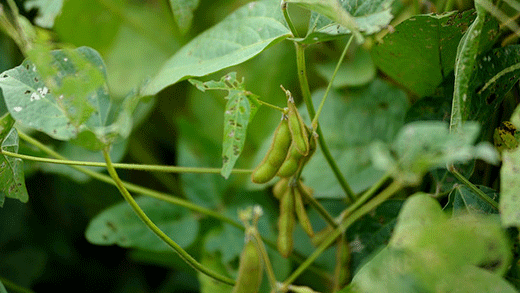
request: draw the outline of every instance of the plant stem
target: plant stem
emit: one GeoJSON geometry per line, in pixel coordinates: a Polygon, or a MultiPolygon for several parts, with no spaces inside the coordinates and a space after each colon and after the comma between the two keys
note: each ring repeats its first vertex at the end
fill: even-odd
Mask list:
{"type": "Polygon", "coordinates": [[[182,259],[196,270],[220,282],[233,286],[235,281],[210,270],[198,262],[190,255],[185,251],[174,241],[155,225],[139,206],[125,187],[118,175],[111,161],[108,149],[103,150],[103,154],[107,164],[107,169],[109,173],[123,197],[128,203],[136,214],[144,223],[152,231],[176,252],[182,259]]]}
{"type": "Polygon", "coordinates": [[[269,103],[261,100],[260,99],[256,100],[261,104],[269,107],[282,112],[285,112],[285,109],[269,103]]]}
{"type": "Polygon", "coordinates": [[[281,6],[282,11],[285,19],[288,25],[290,30],[294,37],[299,38],[299,35],[295,27],[294,26],[290,17],[287,9],[288,3],[284,1],[282,1],[281,6]]]}
{"type": "Polygon", "coordinates": [[[374,198],[345,218],[338,227],[330,233],[330,234],[312,254],[284,281],[283,289],[285,288],[290,284],[295,281],[297,277],[321,255],[341,234],[345,232],[347,228],[360,218],[369,212],[396,193],[401,187],[401,182],[395,181],[386,188],[374,198]]]}
{"type": "MultiPolygon", "coordinates": [[[[123,184],[129,191],[153,198],[188,209],[194,212],[208,216],[230,225],[245,232],[245,227],[238,222],[220,213],[207,208],[202,207],[180,198],[174,197],[168,194],[160,192],[137,185],[128,182],[122,181],[123,184]]],[[[33,138],[18,130],[19,137],[23,140],[39,149],[50,156],[65,161],[69,161],[64,157],[33,138]]],[[[95,179],[108,184],[115,185],[115,182],[108,176],[96,172],[80,166],[70,165],[70,167],[95,179]]],[[[326,274],[321,270],[313,266],[310,270],[324,279],[329,280],[330,276],[326,274]]],[[[299,263],[302,263],[305,259],[302,255],[295,253],[290,258],[299,263]]],[[[275,242],[268,239],[263,238],[263,242],[275,249],[277,246],[275,242]]],[[[107,165],[104,162],[103,167],[107,165]]]]}
{"type": "MultiPolygon", "coordinates": [[[[304,52],[305,48],[302,44],[295,43],[296,48],[297,66],[299,81],[304,101],[306,105],[310,118],[314,120],[315,112],[311,96],[306,71],[305,56],[304,52]]],[[[355,198],[355,195],[340,170],[337,164],[332,156],[323,136],[319,123],[315,129],[318,136],[318,142],[325,158],[339,183],[346,195],[349,202],[354,202],[355,198]]]]}
{"type": "Polygon", "coordinates": [[[312,195],[308,194],[305,192],[300,192],[300,193],[304,198],[304,199],[308,200],[310,204],[323,218],[326,222],[334,228],[337,228],[338,225],[335,220],[328,212],[312,195]]]}
{"type": "Polygon", "coordinates": [[[495,210],[499,210],[498,203],[487,195],[476,186],[472,183],[459,172],[458,171],[453,165],[448,165],[448,170],[460,181],[470,189],[482,199],[492,206],[495,210]]]}
{"type": "Polygon", "coordinates": [[[326,99],[332,87],[333,83],[334,80],[340,67],[343,62],[344,58],[346,55],[354,37],[351,35],[344,49],[336,66],[330,81],[329,82],[321,102],[315,116],[314,117],[311,124],[312,128],[315,129],[317,128],[319,117],[323,108],[326,99]]]}
{"type": "MultiPolygon", "coordinates": [[[[119,169],[124,169],[148,171],[152,171],[170,173],[201,173],[220,174],[221,169],[219,168],[184,167],[174,166],[148,165],[142,164],[113,163],[114,168],[119,169]]],[[[78,161],[62,159],[52,159],[20,154],[3,150],[0,152],[4,155],[32,161],[57,164],[70,165],[94,167],[106,167],[108,164],[101,162],[96,162],[78,161]]],[[[234,169],[231,173],[240,174],[248,174],[252,172],[252,170],[246,169],[234,169]]]]}
{"type": "Polygon", "coordinates": [[[273,270],[268,254],[261,237],[259,234],[257,229],[255,227],[255,230],[253,234],[254,240],[255,242],[256,240],[257,248],[260,250],[267,274],[271,288],[272,289],[276,288],[277,280],[276,282],[276,277],[273,270]]]}

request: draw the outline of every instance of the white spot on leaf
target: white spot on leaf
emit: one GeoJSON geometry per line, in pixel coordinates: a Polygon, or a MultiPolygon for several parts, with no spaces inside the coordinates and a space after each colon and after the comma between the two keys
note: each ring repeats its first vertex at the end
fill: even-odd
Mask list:
{"type": "Polygon", "coordinates": [[[30,101],[39,100],[41,99],[40,95],[39,95],[35,92],[34,92],[31,94],[30,101]]]}
{"type": "Polygon", "coordinates": [[[12,109],[16,112],[20,112],[23,108],[18,106],[16,107],[15,107],[12,109]]]}

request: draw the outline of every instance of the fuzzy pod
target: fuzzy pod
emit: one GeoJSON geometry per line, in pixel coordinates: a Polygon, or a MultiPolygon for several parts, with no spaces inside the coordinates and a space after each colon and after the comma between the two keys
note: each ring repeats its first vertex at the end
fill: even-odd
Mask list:
{"type": "Polygon", "coordinates": [[[294,142],[295,141],[293,141],[288,152],[287,156],[285,160],[279,169],[277,173],[278,176],[288,178],[286,177],[290,177],[294,175],[298,169],[301,160],[304,156],[298,151],[294,142]]]}
{"type": "Polygon", "coordinates": [[[302,118],[297,109],[293,99],[290,97],[287,104],[288,106],[288,120],[289,126],[293,141],[297,150],[304,156],[308,155],[310,149],[307,128],[302,118]]]}
{"type": "Polygon", "coordinates": [[[286,192],[288,188],[289,183],[289,179],[287,178],[281,178],[274,186],[272,191],[275,198],[279,200],[281,200],[281,199],[286,192]]]}
{"type": "Polygon", "coordinates": [[[312,238],[314,236],[314,232],[310,220],[307,215],[305,208],[299,188],[294,187],[294,194],[295,208],[295,212],[299,222],[303,229],[307,234],[308,236],[312,238]]]}
{"type": "Polygon", "coordinates": [[[288,120],[286,115],[283,115],[280,123],[275,131],[271,145],[267,153],[262,161],[254,170],[251,176],[252,183],[265,183],[274,178],[280,167],[283,163],[287,155],[291,142],[291,133],[289,129],[288,120]]]}
{"type": "Polygon", "coordinates": [[[258,292],[262,281],[263,273],[263,264],[260,252],[254,240],[250,239],[245,245],[242,251],[239,264],[238,276],[234,287],[232,293],[254,293],[258,292]]]}
{"type": "Polygon", "coordinates": [[[292,253],[293,247],[293,232],[295,223],[294,208],[295,208],[294,201],[294,189],[291,187],[289,187],[286,192],[283,196],[280,202],[280,215],[278,219],[278,231],[277,246],[278,250],[282,256],[287,257],[292,253]]]}

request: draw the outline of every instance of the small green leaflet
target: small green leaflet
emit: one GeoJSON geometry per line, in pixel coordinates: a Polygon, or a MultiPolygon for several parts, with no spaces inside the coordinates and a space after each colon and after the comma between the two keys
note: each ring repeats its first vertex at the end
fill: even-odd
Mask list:
{"type": "MultiPolygon", "coordinates": [[[[17,199],[24,203],[28,201],[28,194],[25,185],[23,167],[23,163],[21,159],[3,155],[0,158],[0,184],[1,188],[0,197],[0,207],[2,207],[6,197],[17,199]]],[[[1,147],[2,150],[18,153],[18,133],[13,127],[14,121],[9,114],[5,114],[0,120],[0,140],[2,140],[1,147]]]]}
{"type": "MultiPolygon", "coordinates": [[[[520,186],[520,148],[516,148],[512,150],[504,150],[502,153],[502,164],[500,172],[500,195],[499,206],[501,221],[504,227],[512,227],[510,226],[520,227],[520,197],[518,193],[520,186]]],[[[511,123],[516,127],[520,126],[520,105],[515,110],[511,118],[511,123]]]]}
{"type": "Polygon", "coordinates": [[[245,90],[243,85],[243,81],[237,81],[235,72],[232,72],[222,77],[220,81],[213,81],[203,82],[196,80],[190,79],[189,82],[196,86],[200,91],[213,90],[227,90],[228,92],[226,108],[224,118],[223,153],[222,151],[223,166],[220,174],[227,179],[231,173],[233,168],[243,149],[248,125],[255,115],[260,105],[257,96],[245,90]]]}

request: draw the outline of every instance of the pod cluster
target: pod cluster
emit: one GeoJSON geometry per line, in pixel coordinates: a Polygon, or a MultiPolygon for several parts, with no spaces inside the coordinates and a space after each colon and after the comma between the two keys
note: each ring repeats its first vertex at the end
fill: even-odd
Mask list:
{"type": "Polygon", "coordinates": [[[269,181],[277,175],[283,178],[287,178],[296,174],[303,166],[313,154],[316,148],[316,138],[305,124],[297,109],[292,96],[288,99],[286,111],[282,115],[281,121],[276,129],[269,149],[261,163],[254,170],[251,177],[252,182],[261,184],[269,181]]]}
{"type": "Polygon", "coordinates": [[[295,184],[292,179],[287,178],[283,178],[273,187],[273,194],[280,202],[280,215],[278,219],[278,233],[277,246],[278,250],[282,256],[287,257],[290,255],[293,249],[293,231],[297,219],[305,232],[311,237],[313,237],[314,233],[310,220],[305,209],[304,202],[308,197],[312,197],[313,193],[312,189],[304,185],[298,180],[295,184]]]}

